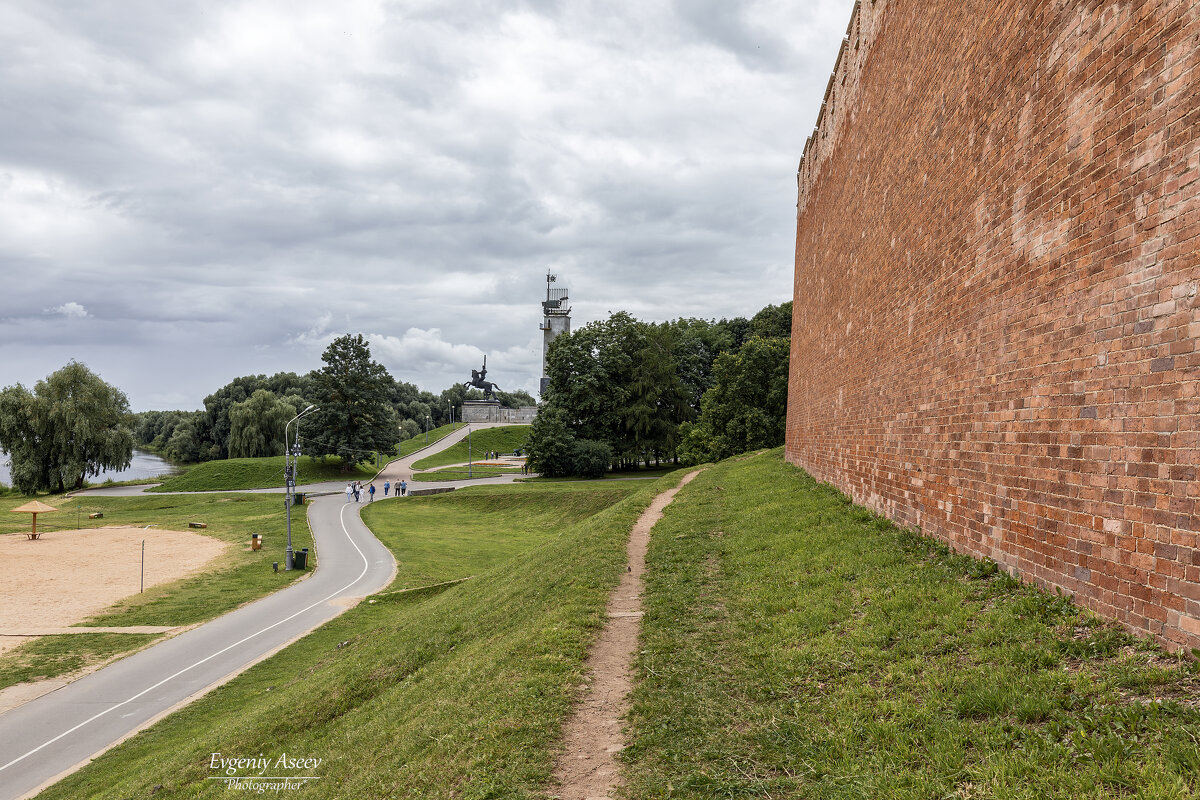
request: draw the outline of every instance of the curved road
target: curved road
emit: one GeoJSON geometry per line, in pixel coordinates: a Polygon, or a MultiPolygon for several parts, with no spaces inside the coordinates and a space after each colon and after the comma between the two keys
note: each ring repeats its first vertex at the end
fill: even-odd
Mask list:
{"type": "MultiPolygon", "coordinates": [[[[308,518],[320,564],[309,578],[194,629],[135,654],[0,716],[0,800],[15,800],[41,788],[134,733],[333,618],[365,596],[389,584],[397,566],[391,554],[359,520],[359,505],[347,504],[342,494],[315,498],[308,507],[308,518]]],[[[451,445],[465,437],[465,428],[406,458],[394,461],[381,474],[381,478],[411,477],[411,463],[451,445]]],[[[427,485],[446,486],[502,481],[492,479],[427,485]]]]}

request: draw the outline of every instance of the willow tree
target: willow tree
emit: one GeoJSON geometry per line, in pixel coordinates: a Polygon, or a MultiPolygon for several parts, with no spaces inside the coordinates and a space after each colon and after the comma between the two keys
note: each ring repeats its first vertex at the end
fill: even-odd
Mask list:
{"type": "Polygon", "coordinates": [[[245,401],[232,404],[229,410],[230,429],[228,450],[231,458],[282,455],[286,446],[284,439],[286,425],[297,413],[295,406],[282,400],[266,389],[258,389],[245,401]]]}
{"type": "Polygon", "coordinates": [[[125,394],[104,381],[83,364],[73,361],[36,384],[32,392],[19,384],[0,390],[0,447],[9,454],[14,488],[26,494],[47,490],[58,491],[82,488],[85,479],[106,470],[126,469],[131,462],[134,440],[132,427],[134,420],[125,394]]]}

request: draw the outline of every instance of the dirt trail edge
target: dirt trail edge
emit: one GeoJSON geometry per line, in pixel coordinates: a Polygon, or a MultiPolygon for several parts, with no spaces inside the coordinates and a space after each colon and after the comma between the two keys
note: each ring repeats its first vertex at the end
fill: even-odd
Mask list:
{"type": "Polygon", "coordinates": [[[586,663],[590,678],[587,690],[564,726],[564,749],[556,765],[551,795],[566,800],[598,800],[609,797],[618,784],[620,773],[616,755],[626,746],[621,723],[629,707],[629,695],[632,688],[632,663],[640,629],[641,601],[646,554],[651,530],[662,517],[664,510],[681,488],[699,474],[697,470],[687,474],[676,487],[658,495],[634,525],[627,544],[628,567],[607,605],[608,620],[586,663]]]}

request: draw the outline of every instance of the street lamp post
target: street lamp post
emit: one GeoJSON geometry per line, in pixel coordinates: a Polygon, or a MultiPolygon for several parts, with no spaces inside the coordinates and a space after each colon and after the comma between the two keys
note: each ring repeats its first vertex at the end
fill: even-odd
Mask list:
{"type": "Polygon", "coordinates": [[[425,445],[428,446],[428,435],[430,423],[430,415],[426,414],[426,418],[425,441],[425,445]]]}
{"type": "Polygon", "coordinates": [[[317,406],[311,404],[285,425],[285,501],[287,524],[287,544],[285,554],[285,570],[292,570],[294,566],[294,555],[291,534],[291,510],[294,500],[296,463],[300,453],[298,420],[305,415],[315,410],[317,406]],[[293,444],[289,447],[288,436],[288,429],[293,422],[297,422],[297,433],[293,444]]]}
{"type": "Polygon", "coordinates": [[[468,423],[468,451],[469,455],[468,460],[468,478],[472,478],[472,462],[473,462],[471,446],[471,427],[468,423]]]}

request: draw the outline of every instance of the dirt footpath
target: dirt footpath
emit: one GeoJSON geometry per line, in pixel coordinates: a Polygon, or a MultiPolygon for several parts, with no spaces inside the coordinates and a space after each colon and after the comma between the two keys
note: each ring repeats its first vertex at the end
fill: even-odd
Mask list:
{"type": "Polygon", "coordinates": [[[676,487],[658,495],[638,519],[627,542],[627,571],[610,597],[607,608],[608,621],[587,658],[588,682],[586,690],[564,725],[563,748],[555,768],[552,795],[560,800],[604,800],[620,785],[620,768],[616,757],[626,745],[622,722],[629,709],[629,694],[633,687],[632,665],[641,625],[643,578],[646,557],[651,531],[677,493],[698,474],[698,470],[686,474],[676,487]]]}
{"type": "Polygon", "coordinates": [[[141,568],[141,544],[145,539],[145,588],[164,583],[201,570],[230,546],[214,538],[189,532],[125,527],[109,527],[97,529],[44,532],[36,542],[21,534],[7,534],[0,537],[0,652],[15,646],[32,637],[17,635],[74,625],[139,591],[141,568]]]}

